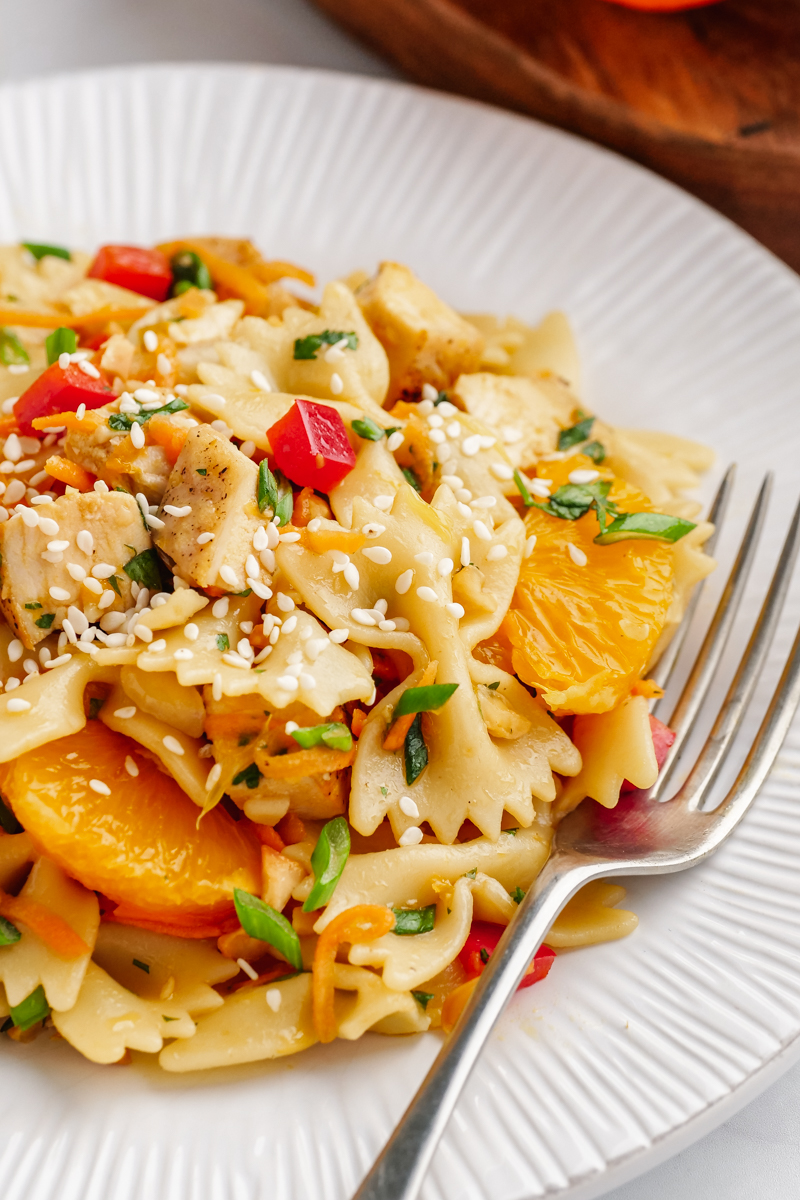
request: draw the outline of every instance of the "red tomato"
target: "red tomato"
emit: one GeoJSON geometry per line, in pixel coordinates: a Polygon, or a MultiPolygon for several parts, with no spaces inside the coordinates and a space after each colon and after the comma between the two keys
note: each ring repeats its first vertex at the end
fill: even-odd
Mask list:
{"type": "Polygon", "coordinates": [[[14,412],[21,432],[27,436],[38,436],[31,423],[34,419],[68,411],[74,412],[84,403],[89,410],[100,407],[112,400],[114,394],[103,378],[95,379],[86,374],[74,363],[62,369],[57,362],[47,368],[19,398],[14,405],[14,412]]]}
{"type": "Polygon", "coordinates": [[[711,5],[720,2],[720,0],[607,0],[607,2],[614,3],[626,7],[639,10],[655,12],[670,12],[711,5]]]}
{"type": "Polygon", "coordinates": [[[121,245],[106,245],[100,249],[88,272],[89,277],[97,278],[146,296],[157,302],[162,302],[167,298],[173,278],[170,262],[161,251],[121,245]]]}
{"type": "MultiPolygon", "coordinates": [[[[659,772],[663,765],[669,750],[675,740],[676,734],[668,726],[651,715],[649,719],[655,754],[659,772]]],[[[626,793],[637,789],[626,779],[621,786],[621,793],[626,793]]]]}
{"type": "MultiPolygon", "coordinates": [[[[505,930],[505,926],[482,921],[473,921],[470,932],[464,946],[458,956],[469,978],[473,978],[481,974],[505,930]]],[[[537,951],[531,964],[518,988],[525,988],[544,978],[548,973],[555,958],[555,951],[543,944],[537,951]]]]}
{"type": "Polygon", "coordinates": [[[297,399],[289,411],[266,431],[277,467],[293,482],[326,493],[344,478],[355,465],[355,455],[349,441],[342,418],[337,410],[323,404],[297,399]]]}

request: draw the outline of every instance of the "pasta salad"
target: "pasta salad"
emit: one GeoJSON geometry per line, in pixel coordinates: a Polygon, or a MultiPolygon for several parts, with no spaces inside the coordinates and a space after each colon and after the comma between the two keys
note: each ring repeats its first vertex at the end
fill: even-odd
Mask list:
{"type": "MultiPolygon", "coordinates": [[[[687,495],[713,460],[708,449],[678,436],[608,426],[582,399],[579,360],[566,316],[553,311],[534,328],[514,318],[459,314],[401,263],[328,283],[312,304],[313,275],[287,262],[266,260],[248,240],[189,237],[149,249],[107,244],[94,255],[32,242],[0,249],[0,1027],[20,1043],[49,1028],[95,1063],[117,1063],[144,1051],[173,1073],[275,1058],[338,1038],[452,1028],[506,925],[547,859],[557,822],[582,801],[612,810],[626,790],[652,787],[674,735],[648,712],[657,688],[648,675],[681,619],[692,589],[715,565],[702,548],[712,530],[687,495]]],[[[617,884],[588,885],[556,920],[521,986],[543,979],[561,951],[625,936],[637,926],[617,884]]]]}

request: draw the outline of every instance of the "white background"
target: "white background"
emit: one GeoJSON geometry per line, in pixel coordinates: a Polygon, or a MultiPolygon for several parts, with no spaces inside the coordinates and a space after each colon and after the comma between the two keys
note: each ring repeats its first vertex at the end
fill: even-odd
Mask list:
{"type": "MultiPolygon", "coordinates": [[[[397,79],[397,73],[338,29],[304,0],[0,0],[0,80],[5,82],[48,73],[124,63],[166,60],[206,60],[275,63],[329,68],[397,79]]],[[[610,1193],[608,1200],[784,1200],[800,1196],[800,1066],[796,1066],[766,1093],[711,1135],[641,1178],[610,1193]]]]}

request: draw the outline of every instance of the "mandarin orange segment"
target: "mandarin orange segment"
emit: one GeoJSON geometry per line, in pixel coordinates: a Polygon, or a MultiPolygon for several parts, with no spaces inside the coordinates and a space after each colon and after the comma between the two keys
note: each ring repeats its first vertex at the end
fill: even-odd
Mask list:
{"type": "MultiPolygon", "coordinates": [[[[513,647],[512,662],[519,677],[537,688],[550,709],[563,713],[601,713],[621,703],[645,669],[664,624],[672,596],[673,548],[653,540],[634,540],[601,547],[592,541],[600,529],[594,509],[576,521],[561,520],[532,506],[525,515],[526,533],[537,537],[533,553],[523,563],[513,601],[501,628],[513,647]],[[570,556],[570,543],[581,553],[570,556]]],[[[601,478],[613,480],[609,498],[624,512],[652,511],[652,505],[638,489],[601,469],[601,478]]],[[[551,491],[568,482],[570,471],[595,468],[590,459],[579,455],[560,462],[540,463],[538,474],[553,481],[551,491]]]]}
{"type": "Polygon", "coordinates": [[[212,923],[233,912],[233,888],[261,894],[261,846],[245,822],[236,823],[222,808],[205,815],[197,829],[197,808],[175,781],[139,752],[138,744],[91,719],[82,731],[29,752],[0,767],[0,788],[18,819],[45,853],[86,887],[144,915],[149,913],[160,921],[195,922],[203,918],[212,923]],[[124,764],[129,755],[140,772],[132,778],[124,764]],[[90,780],[100,784],[99,791],[90,786],[90,780]]]}

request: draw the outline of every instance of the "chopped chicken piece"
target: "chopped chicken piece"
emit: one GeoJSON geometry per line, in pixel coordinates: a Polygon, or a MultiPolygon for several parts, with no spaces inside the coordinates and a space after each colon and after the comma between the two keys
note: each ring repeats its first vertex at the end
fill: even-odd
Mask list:
{"type": "Polygon", "coordinates": [[[138,504],[132,496],[120,492],[71,494],[34,510],[39,523],[35,526],[27,525],[18,511],[0,527],[0,549],[2,553],[2,582],[0,588],[0,609],[17,636],[29,650],[55,629],[61,629],[72,605],[85,617],[70,622],[78,635],[105,612],[124,611],[133,603],[131,579],[124,568],[135,556],[151,547],[138,504]],[[69,543],[63,551],[48,551],[48,543],[69,543]],[[114,599],[108,604],[98,605],[110,593],[114,599]],[[85,571],[85,579],[74,577],[85,571]]]}
{"type": "Polygon", "coordinates": [[[195,586],[236,593],[246,589],[245,563],[253,548],[253,535],[263,523],[256,504],[257,466],[233,445],[205,424],[191,430],[171,474],[158,516],[165,524],[154,537],[158,549],[181,577],[195,586]],[[174,516],[166,507],[191,510],[182,516],[174,516]],[[208,532],[215,536],[199,545],[197,539],[208,532]]]}
{"type": "Polygon", "coordinates": [[[375,277],[358,291],[357,298],[367,320],[388,355],[391,375],[389,398],[395,400],[406,394],[410,397],[417,395],[425,382],[439,389],[447,388],[460,374],[475,371],[478,367],[483,346],[483,337],[477,329],[459,315],[406,267],[396,263],[384,262],[375,277]]]}

